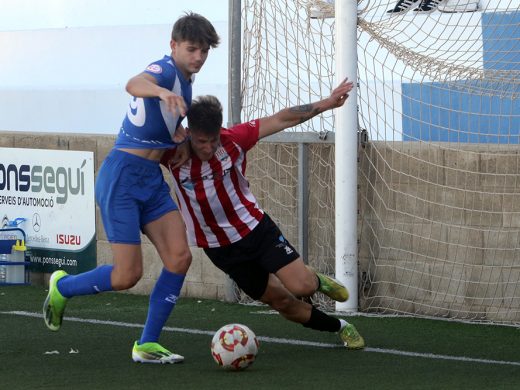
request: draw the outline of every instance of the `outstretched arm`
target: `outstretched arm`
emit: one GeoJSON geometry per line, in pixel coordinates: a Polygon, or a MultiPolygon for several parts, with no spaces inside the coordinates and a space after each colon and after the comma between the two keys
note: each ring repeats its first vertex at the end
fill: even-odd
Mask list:
{"type": "Polygon", "coordinates": [[[263,138],[306,121],[312,118],[322,112],[342,106],[348,97],[348,93],[353,89],[353,83],[345,79],[338,87],[334,89],[329,97],[314,103],[288,108],[282,110],[272,116],[261,118],[259,125],[259,139],[263,138]]]}

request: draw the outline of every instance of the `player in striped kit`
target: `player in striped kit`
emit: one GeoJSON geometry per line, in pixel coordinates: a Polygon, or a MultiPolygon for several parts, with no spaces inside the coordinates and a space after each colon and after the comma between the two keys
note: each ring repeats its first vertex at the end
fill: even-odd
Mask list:
{"type": "MultiPolygon", "coordinates": [[[[214,96],[203,96],[194,101],[188,113],[188,127],[192,156],[181,166],[174,169],[170,166],[181,211],[187,227],[189,244],[201,247],[216,266],[229,275],[246,294],[269,305],[286,318],[310,328],[323,331],[338,332],[347,349],[360,349],[365,347],[364,340],[353,325],[324,313],[298,297],[307,297],[319,291],[338,301],[346,301],[349,293],[342,284],[332,278],[314,271],[306,266],[294,247],[286,240],[276,225],[260,207],[251,191],[245,174],[247,153],[260,139],[308,120],[324,111],[343,106],[353,85],[345,80],[331,93],[330,97],[314,103],[285,109],[271,116],[254,120],[226,129],[222,128],[222,106],[214,96]]],[[[167,166],[176,153],[172,150],[164,154],[162,161],[167,166]]]]}
{"type": "MultiPolygon", "coordinates": [[[[147,236],[156,248],[163,263],[163,269],[151,293],[147,320],[140,339],[133,344],[132,357],[134,361],[146,363],[174,363],[182,361],[183,357],[164,348],[158,342],[161,331],[175,305],[191,262],[191,258],[183,222],[176,205],[170,195],[170,189],[164,180],[159,161],[166,149],[175,148],[187,138],[181,123],[191,103],[193,75],[198,72],[206,61],[210,49],[218,45],[219,37],[211,23],[206,18],[194,13],[188,13],[174,23],[170,44],[172,54],[152,63],[141,73],[130,79],[127,84],[127,91],[133,96],[114,146],[104,161],[98,173],[96,184],[96,198],[101,214],[107,238],[110,243],[113,254],[113,264],[99,266],[93,270],[76,275],[68,275],[62,270],[54,271],[49,282],[49,291],[43,307],[44,320],[47,327],[55,332],[60,329],[64,312],[68,299],[76,296],[96,294],[103,291],[123,290],[133,287],[143,275],[143,257],[141,247],[141,231],[147,236]]],[[[184,160],[188,157],[187,145],[184,160]]]]}

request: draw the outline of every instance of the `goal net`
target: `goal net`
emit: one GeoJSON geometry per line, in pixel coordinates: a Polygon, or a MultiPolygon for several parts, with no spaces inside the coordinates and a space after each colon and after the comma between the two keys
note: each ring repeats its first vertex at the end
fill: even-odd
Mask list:
{"type": "MultiPolygon", "coordinates": [[[[358,100],[359,164],[358,169],[359,311],[389,314],[404,314],[516,325],[520,324],[520,85],[520,0],[446,0],[429,11],[388,12],[397,6],[397,0],[359,0],[358,5],[358,100]]],[[[334,3],[323,1],[243,0],[242,119],[246,120],[271,114],[284,107],[306,103],[328,96],[335,83],[334,3]]],[[[308,202],[307,262],[322,272],[334,274],[334,143],[334,114],[329,112],[284,133],[286,138],[274,143],[262,143],[255,149],[249,166],[253,189],[261,205],[279,223],[290,242],[298,242],[298,204],[303,197],[298,191],[300,157],[297,138],[314,134],[316,141],[308,143],[306,187],[308,202]]],[[[314,302],[331,309],[332,303],[317,295],[314,302]]]]}

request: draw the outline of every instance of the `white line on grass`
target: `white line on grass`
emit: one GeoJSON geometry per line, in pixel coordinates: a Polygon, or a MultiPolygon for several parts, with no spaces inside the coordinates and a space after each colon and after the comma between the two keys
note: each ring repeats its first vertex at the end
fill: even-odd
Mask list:
{"type": "MultiPolygon", "coordinates": [[[[366,347],[363,352],[382,353],[402,356],[417,357],[439,360],[447,360],[487,364],[505,365],[520,366],[520,362],[472,358],[461,356],[440,355],[431,353],[423,353],[402,351],[398,350],[366,347]]],[[[263,342],[306,346],[328,348],[343,348],[340,344],[323,343],[300,340],[259,336],[258,339],[263,342]]],[[[64,319],[68,321],[95,324],[134,328],[143,328],[142,324],[92,319],[86,319],[75,317],[65,317],[64,319]]],[[[164,327],[163,330],[167,331],[194,334],[201,334],[210,336],[214,335],[214,331],[208,331],[195,329],[172,327],[164,327]]],[[[14,315],[30,317],[43,318],[42,314],[38,313],[22,311],[0,311],[0,314],[14,315]]]]}

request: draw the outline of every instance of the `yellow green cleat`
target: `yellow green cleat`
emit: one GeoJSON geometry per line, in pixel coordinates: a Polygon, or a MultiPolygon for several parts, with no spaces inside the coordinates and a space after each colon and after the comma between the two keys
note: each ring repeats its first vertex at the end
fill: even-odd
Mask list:
{"type": "Polygon", "coordinates": [[[164,348],[159,344],[154,342],[148,342],[140,345],[137,341],[134,344],[132,352],[132,358],[134,362],[147,363],[165,364],[169,363],[170,364],[179,363],[183,361],[184,357],[180,355],[173,353],[168,350],[164,348]]]}
{"type": "Polygon", "coordinates": [[[58,331],[60,328],[62,323],[63,315],[68,299],[64,297],[58,290],[57,283],[60,279],[68,275],[65,271],[61,270],[52,273],[49,283],[49,290],[43,306],[43,315],[46,326],[53,331],[58,331]]]}
{"type": "Polygon", "coordinates": [[[340,337],[344,344],[347,349],[352,350],[363,349],[365,346],[365,342],[363,338],[356,329],[354,325],[348,323],[339,331],[340,337]]]}
{"type": "Polygon", "coordinates": [[[347,301],[349,297],[349,293],[346,287],[342,283],[335,279],[326,275],[316,272],[316,274],[319,280],[319,284],[318,290],[332,299],[339,302],[343,302],[347,301]]]}

